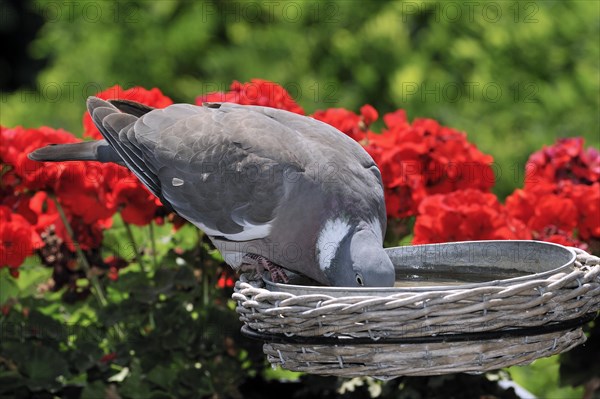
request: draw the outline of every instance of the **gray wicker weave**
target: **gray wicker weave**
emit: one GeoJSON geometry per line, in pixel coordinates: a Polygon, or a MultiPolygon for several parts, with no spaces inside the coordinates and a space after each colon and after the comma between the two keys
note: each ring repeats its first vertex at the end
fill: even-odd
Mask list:
{"type": "Polygon", "coordinates": [[[476,342],[459,342],[419,344],[359,345],[308,345],[265,343],[263,350],[272,365],[277,365],[290,370],[326,375],[334,375],[346,377],[372,376],[382,379],[393,378],[401,375],[410,376],[434,375],[461,372],[483,372],[519,364],[527,364],[540,357],[549,356],[566,351],[584,342],[586,338],[580,327],[571,331],[562,331],[549,334],[493,340],[483,340],[476,342]]]}
{"type": "Polygon", "coordinates": [[[431,275],[432,271],[458,272],[461,277],[483,271],[486,276],[496,274],[502,278],[482,282],[431,286],[422,281],[414,286],[385,289],[352,289],[274,284],[250,273],[241,274],[233,295],[245,332],[265,341],[263,349],[270,362],[290,370],[349,377],[369,375],[381,378],[391,378],[401,375],[429,375],[459,372],[481,372],[517,364],[526,364],[538,358],[563,352],[586,341],[579,324],[593,317],[600,308],[600,259],[578,249],[531,241],[484,241],[395,248],[388,250],[400,276],[431,275]]]}

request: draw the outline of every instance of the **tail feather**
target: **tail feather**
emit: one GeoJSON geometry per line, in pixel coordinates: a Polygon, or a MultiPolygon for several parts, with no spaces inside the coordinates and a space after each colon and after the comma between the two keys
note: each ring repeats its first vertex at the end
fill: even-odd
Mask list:
{"type": "Polygon", "coordinates": [[[96,97],[89,97],[87,101],[87,107],[92,119],[106,141],[124,163],[146,186],[153,194],[162,199],[161,192],[161,184],[158,178],[148,167],[145,163],[144,156],[137,144],[134,137],[135,135],[134,126],[138,118],[134,115],[121,112],[115,105],[96,97]],[[128,139],[131,134],[132,140],[128,139]]]}
{"type": "Polygon", "coordinates": [[[108,100],[109,103],[117,108],[122,112],[128,114],[138,117],[140,117],[151,111],[155,109],[155,108],[139,103],[133,101],[125,100],[120,100],[116,99],[114,100],[108,100]]]}
{"type": "Polygon", "coordinates": [[[55,144],[40,148],[28,154],[28,158],[35,161],[48,162],[75,161],[91,161],[110,162],[123,164],[122,160],[104,139],[98,141],[94,141],[65,144],[55,144]]]}

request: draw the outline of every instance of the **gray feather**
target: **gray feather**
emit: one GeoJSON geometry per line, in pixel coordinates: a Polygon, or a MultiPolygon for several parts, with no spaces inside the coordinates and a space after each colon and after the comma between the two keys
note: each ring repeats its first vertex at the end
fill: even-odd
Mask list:
{"type": "Polygon", "coordinates": [[[124,164],[121,158],[105,140],[66,144],[54,144],[36,150],[28,155],[29,159],[36,161],[54,162],[65,161],[88,161],[111,162],[120,164],[124,164]]]}
{"type": "Polygon", "coordinates": [[[163,199],[159,182],[157,181],[156,177],[148,172],[144,165],[144,161],[140,159],[140,154],[132,148],[127,141],[121,138],[127,136],[119,134],[128,128],[132,128],[138,119],[135,116],[121,113],[116,107],[107,102],[91,96],[87,103],[88,110],[94,122],[103,136],[119,156],[125,164],[147,187],[156,196],[163,199]]]}
{"type": "Polygon", "coordinates": [[[122,112],[128,114],[138,117],[140,117],[151,111],[155,109],[155,108],[142,104],[133,101],[125,100],[109,100],[108,102],[117,108],[122,112]]]}

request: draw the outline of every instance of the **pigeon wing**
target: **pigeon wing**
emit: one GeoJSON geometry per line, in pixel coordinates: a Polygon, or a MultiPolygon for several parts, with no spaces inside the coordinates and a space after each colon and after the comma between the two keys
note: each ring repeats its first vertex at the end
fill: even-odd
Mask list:
{"type": "Polygon", "coordinates": [[[139,117],[120,112],[106,102],[95,100],[97,104],[89,104],[92,116],[105,138],[142,182],[167,205],[211,236],[237,241],[246,241],[267,237],[280,204],[289,191],[289,187],[304,170],[294,151],[294,143],[301,145],[300,134],[265,114],[242,107],[230,107],[213,104],[201,107],[181,104],[149,112],[139,117]]]}

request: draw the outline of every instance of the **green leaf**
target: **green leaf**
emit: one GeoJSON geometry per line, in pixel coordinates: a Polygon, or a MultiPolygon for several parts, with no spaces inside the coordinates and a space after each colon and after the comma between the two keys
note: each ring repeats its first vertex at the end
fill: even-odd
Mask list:
{"type": "Polygon", "coordinates": [[[187,392],[193,393],[192,397],[202,397],[206,395],[209,395],[215,391],[212,385],[210,380],[201,369],[192,368],[192,369],[183,370],[179,375],[179,383],[185,387],[187,392]]]}
{"type": "Polygon", "coordinates": [[[173,276],[173,283],[183,288],[188,288],[192,287],[196,285],[196,281],[192,269],[189,267],[184,267],[177,268],[174,278],[173,276]]]}
{"type": "Polygon", "coordinates": [[[124,397],[144,399],[149,397],[151,393],[150,389],[143,379],[143,371],[140,365],[139,360],[134,359],[129,370],[128,376],[123,382],[119,391],[124,397]]]}
{"type": "MultiPolygon", "coordinates": [[[[48,280],[52,274],[52,269],[47,267],[42,266],[37,263],[35,264],[24,264],[19,269],[20,273],[19,278],[13,279],[19,290],[19,297],[31,296],[37,293],[37,288],[39,284],[48,280]]],[[[0,272],[4,272],[4,270],[0,270],[0,272]]],[[[4,273],[0,273],[0,275],[4,275],[4,273]]],[[[0,284],[2,284],[1,280],[0,284]]]]}
{"type": "Polygon", "coordinates": [[[156,293],[165,293],[169,291],[173,288],[175,275],[176,271],[172,269],[163,268],[159,268],[156,272],[154,278],[155,286],[154,284],[153,291],[156,293]]]}
{"type": "Polygon", "coordinates": [[[27,377],[27,386],[33,391],[57,388],[61,386],[57,379],[61,376],[66,378],[70,377],[68,370],[68,366],[61,353],[49,347],[37,345],[29,345],[26,350],[27,354],[26,359],[19,365],[23,372],[27,377]]]}
{"type": "Polygon", "coordinates": [[[102,350],[98,347],[98,342],[84,342],[78,343],[77,349],[69,352],[69,364],[76,369],[79,373],[83,373],[96,366],[103,354],[102,350]]]}
{"type": "Polygon", "coordinates": [[[558,356],[536,359],[531,365],[525,366],[514,366],[507,369],[515,382],[538,397],[543,398],[578,398],[582,397],[583,391],[583,386],[576,389],[568,387],[559,387],[559,369],[558,356]]]}
{"type": "Polygon", "coordinates": [[[299,381],[300,377],[305,373],[295,372],[278,367],[275,369],[269,367],[265,369],[263,375],[266,380],[287,381],[299,381]]]}
{"type": "Polygon", "coordinates": [[[199,235],[196,227],[189,223],[185,223],[173,236],[173,241],[176,246],[185,251],[192,250],[197,246],[198,240],[199,235]]]}
{"type": "Polygon", "coordinates": [[[67,340],[69,332],[68,325],[60,323],[55,319],[36,310],[32,310],[29,315],[28,326],[29,330],[33,332],[34,336],[43,339],[49,339],[56,342],[64,342],[67,340]]]}
{"type": "Polygon", "coordinates": [[[148,372],[146,376],[147,381],[157,385],[165,390],[170,391],[170,387],[172,386],[173,382],[177,377],[177,371],[169,367],[162,365],[157,365],[148,372]]]}
{"type": "Polygon", "coordinates": [[[15,298],[19,295],[20,291],[19,287],[15,280],[8,272],[8,268],[5,270],[0,270],[0,305],[4,304],[9,298],[15,298]]]}
{"type": "Polygon", "coordinates": [[[103,382],[99,381],[95,381],[85,385],[80,397],[85,398],[104,398],[108,397],[107,394],[107,386],[103,382]]]}

